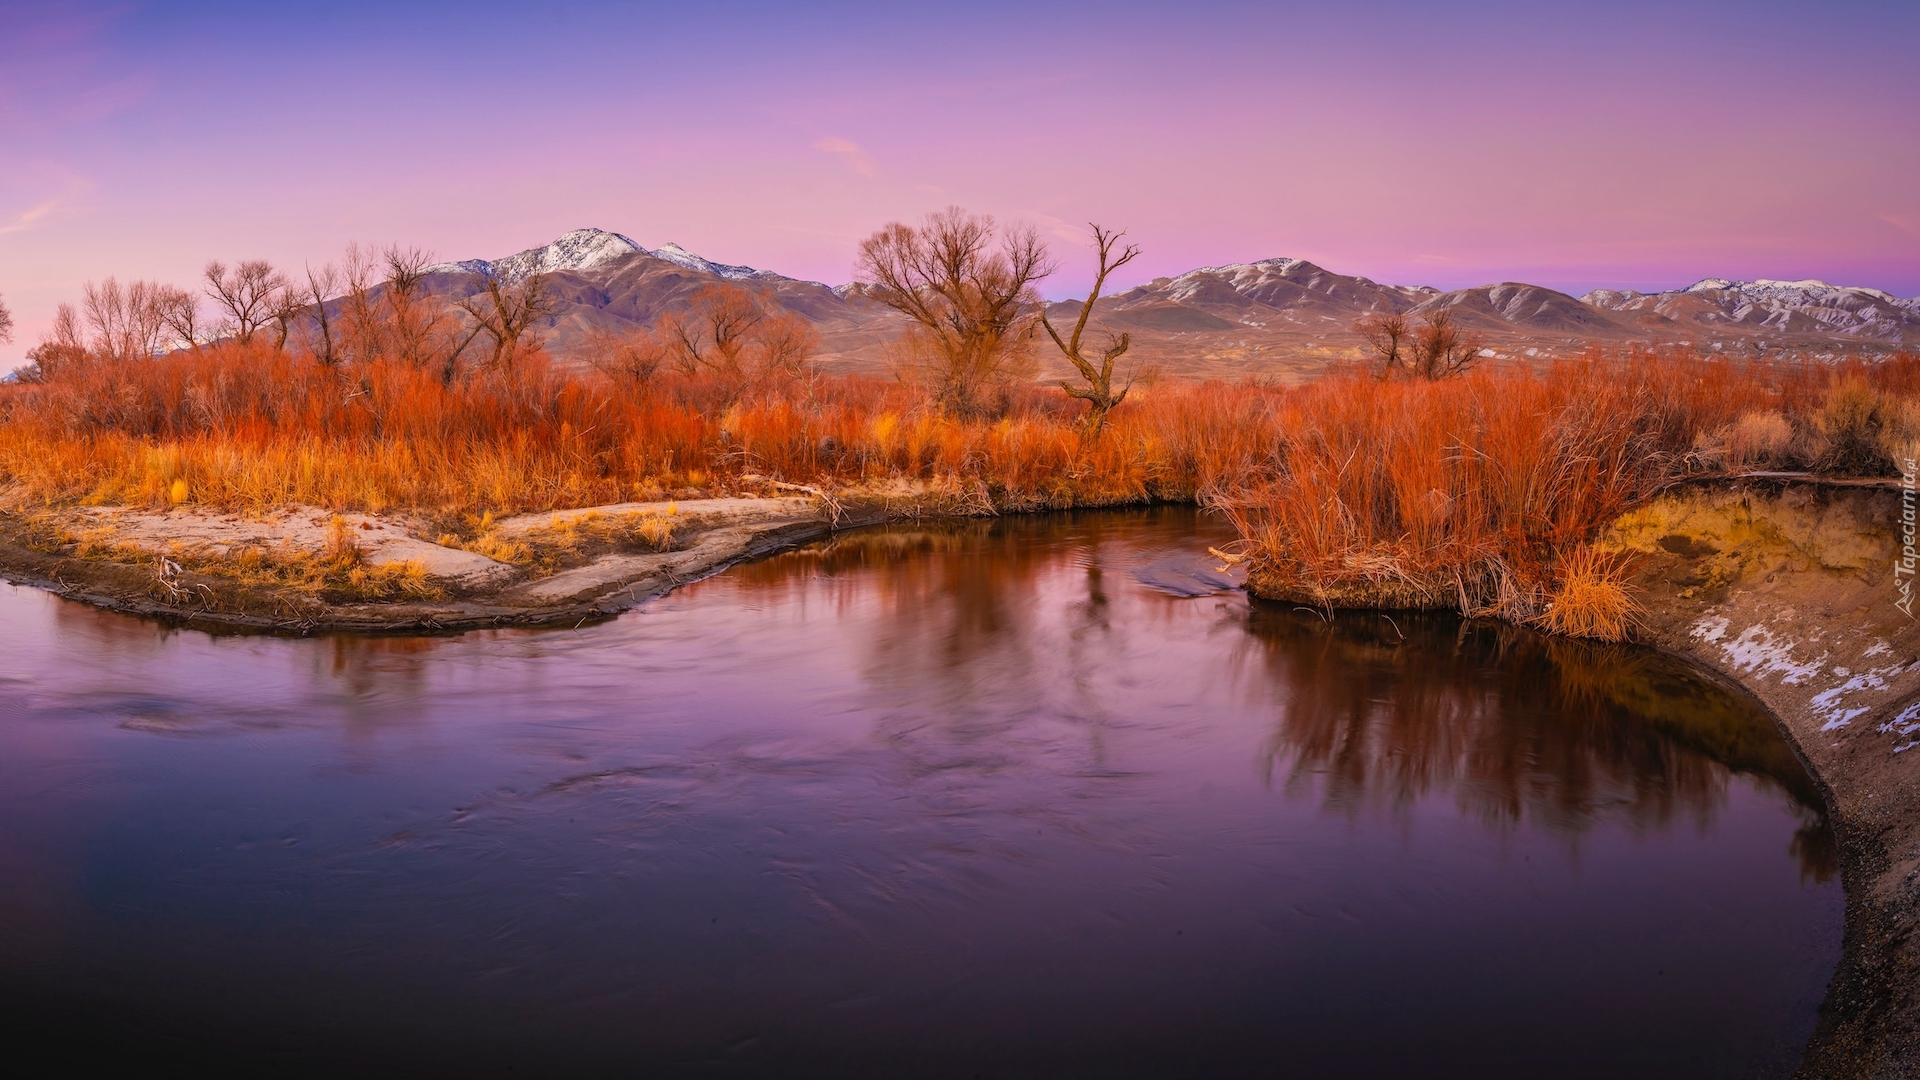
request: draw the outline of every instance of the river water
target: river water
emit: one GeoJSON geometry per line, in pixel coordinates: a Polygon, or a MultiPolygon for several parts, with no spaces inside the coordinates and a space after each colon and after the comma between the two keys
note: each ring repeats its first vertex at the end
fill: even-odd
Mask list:
{"type": "Polygon", "coordinates": [[[1507,627],[1420,616],[1322,615],[1246,600],[1203,554],[1230,534],[1189,510],[1166,509],[877,528],[735,569],[600,626],[424,639],[271,639],[171,629],[0,585],[0,1003],[13,1037],[97,1057],[470,1075],[1769,1076],[1791,1072],[1838,956],[1843,908],[1832,844],[1813,786],[1764,715],[1748,702],[1645,650],[1552,641],[1507,627]]]}

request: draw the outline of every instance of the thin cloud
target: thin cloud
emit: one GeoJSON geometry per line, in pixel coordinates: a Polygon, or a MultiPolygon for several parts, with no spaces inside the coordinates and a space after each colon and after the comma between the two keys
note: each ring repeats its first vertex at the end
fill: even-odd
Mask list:
{"type": "Polygon", "coordinates": [[[0,235],[22,232],[32,229],[39,222],[86,190],[86,185],[76,183],[61,194],[26,210],[8,223],[0,226],[0,235]]]}
{"type": "Polygon", "coordinates": [[[859,144],[847,139],[836,137],[825,137],[815,143],[814,148],[840,157],[852,171],[861,176],[871,178],[877,175],[871,158],[859,144]]]}

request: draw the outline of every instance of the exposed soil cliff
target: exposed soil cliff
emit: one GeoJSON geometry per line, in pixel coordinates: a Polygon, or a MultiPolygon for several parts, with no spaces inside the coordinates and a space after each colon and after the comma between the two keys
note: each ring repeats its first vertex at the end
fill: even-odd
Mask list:
{"type": "Polygon", "coordinates": [[[1897,606],[1903,493],[1887,486],[1847,486],[1782,478],[1762,478],[1682,487],[1623,517],[1601,539],[1601,545],[1635,553],[1646,612],[1643,639],[1720,672],[1758,697],[1777,717],[1828,795],[1848,901],[1844,951],[1801,1077],[1902,1078],[1920,1071],[1920,871],[1920,624],[1897,606]]]}

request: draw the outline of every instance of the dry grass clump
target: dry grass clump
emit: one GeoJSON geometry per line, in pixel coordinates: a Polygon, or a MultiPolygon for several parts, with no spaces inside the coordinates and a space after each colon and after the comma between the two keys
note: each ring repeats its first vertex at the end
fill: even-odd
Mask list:
{"type": "Polygon", "coordinates": [[[1584,546],[1560,560],[1557,583],[1543,611],[1534,621],[1537,626],[1556,634],[1614,642],[1627,640],[1643,611],[1630,592],[1631,565],[1625,557],[1584,546]]]}
{"type": "Polygon", "coordinates": [[[1802,463],[1805,455],[1797,451],[1802,440],[1784,413],[1777,409],[1750,411],[1721,431],[1702,435],[1696,442],[1696,448],[1704,459],[1720,464],[1731,473],[1771,468],[1792,468],[1802,463]]]}
{"type": "Polygon", "coordinates": [[[1830,387],[1820,408],[1813,416],[1826,445],[1815,466],[1822,471],[1854,475],[1875,475],[1887,470],[1889,463],[1880,443],[1888,401],[1861,376],[1850,374],[1830,387]]]}
{"type": "Polygon", "coordinates": [[[556,515],[552,522],[526,530],[528,544],[544,567],[552,569],[584,562],[593,557],[612,552],[662,552],[674,549],[676,524],[679,520],[677,507],[670,504],[666,510],[607,514],[594,510],[582,515],[563,517],[556,515]]]}
{"type": "Polygon", "coordinates": [[[206,585],[188,586],[186,575],[210,575],[249,589],[282,589],[310,597],[341,601],[442,598],[444,592],[432,583],[422,560],[368,564],[346,521],[337,516],[330,523],[326,545],[316,552],[285,543],[274,545],[247,544],[228,546],[170,544],[159,552],[120,539],[110,525],[75,530],[49,512],[31,515],[18,534],[28,547],[45,553],[92,561],[152,566],[155,570],[149,594],[168,603],[206,605],[219,603],[219,597],[206,585]]]}

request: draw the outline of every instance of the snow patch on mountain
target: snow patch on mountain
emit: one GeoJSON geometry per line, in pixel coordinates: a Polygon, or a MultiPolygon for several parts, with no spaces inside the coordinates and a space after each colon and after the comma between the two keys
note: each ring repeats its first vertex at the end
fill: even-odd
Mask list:
{"type": "Polygon", "coordinates": [[[1631,290],[1595,290],[1580,298],[1592,306],[1615,311],[1653,311],[1675,318],[1695,318],[1714,324],[1730,324],[1776,332],[1835,334],[1898,341],[1920,339],[1920,301],[1903,299],[1874,288],[1840,286],[1817,279],[1789,280],[1761,279],[1742,281],[1707,277],[1685,288],[1649,294],[1631,290]]]}
{"type": "Polygon", "coordinates": [[[1169,296],[1178,301],[1202,296],[1209,281],[1224,281],[1238,292],[1246,293],[1256,290],[1264,282],[1276,277],[1286,279],[1317,292],[1332,291],[1338,284],[1360,289],[1384,289],[1416,301],[1438,295],[1438,290],[1423,286],[1403,286],[1383,285],[1368,278],[1335,274],[1305,259],[1276,257],[1252,262],[1198,268],[1169,279],[1169,296]]]}
{"type": "Polygon", "coordinates": [[[428,273],[467,273],[494,277],[509,284],[536,274],[559,272],[591,273],[617,265],[636,254],[644,254],[684,267],[730,280],[777,279],[782,275],[749,267],[712,262],[671,242],[651,251],[624,235],[594,228],[570,231],[549,244],[490,261],[475,259],[435,264],[427,268],[428,273]]]}
{"type": "Polygon", "coordinates": [[[494,277],[509,284],[533,275],[561,271],[586,272],[611,266],[636,254],[646,253],[646,249],[626,236],[593,228],[570,231],[549,244],[519,252],[497,260],[469,260],[437,264],[426,268],[429,273],[474,273],[494,277]]]}
{"type": "Polygon", "coordinates": [[[770,271],[758,270],[748,266],[715,263],[685,249],[674,243],[670,242],[649,252],[653,256],[683,267],[713,274],[729,280],[744,280],[778,278],[782,276],[770,271]]]}

